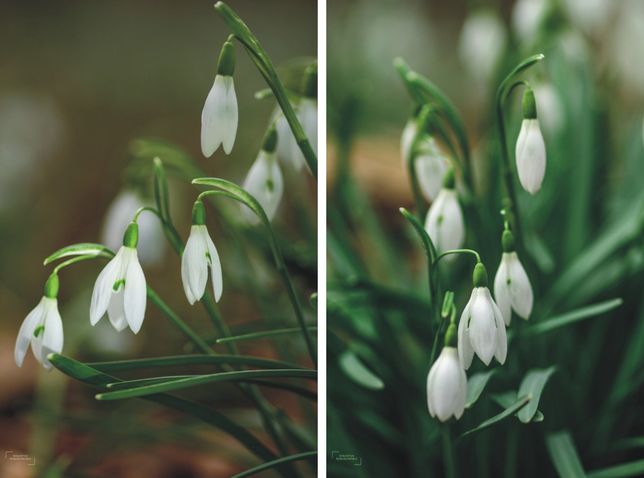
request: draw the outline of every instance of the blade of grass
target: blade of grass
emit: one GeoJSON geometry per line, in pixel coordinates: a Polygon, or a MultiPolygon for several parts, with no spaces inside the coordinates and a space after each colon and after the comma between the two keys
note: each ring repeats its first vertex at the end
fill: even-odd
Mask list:
{"type": "Polygon", "coordinates": [[[623,301],[620,297],[594,304],[561,314],[544,321],[535,324],[525,329],[523,334],[530,335],[545,333],[564,326],[569,325],[582,320],[600,315],[612,310],[622,305],[623,301]]]}
{"type": "MultiPolygon", "coordinates": [[[[216,340],[217,344],[240,341],[270,338],[276,336],[295,334],[301,333],[302,329],[298,326],[293,328],[288,328],[244,334],[235,336],[223,337],[216,340]]],[[[314,332],[317,331],[317,326],[308,326],[307,329],[314,332]]]]}
{"type": "Polygon", "coordinates": [[[537,410],[543,389],[551,375],[555,372],[556,368],[554,367],[550,367],[546,369],[537,369],[529,371],[524,378],[519,388],[518,396],[527,396],[531,398],[530,403],[523,408],[518,414],[519,420],[524,423],[529,423],[533,418],[537,410]]]}
{"type": "Polygon", "coordinates": [[[512,406],[507,408],[500,413],[486,420],[474,428],[469,430],[462,434],[459,438],[463,438],[476,432],[478,432],[488,428],[508,417],[519,411],[529,403],[531,399],[529,396],[524,396],[516,401],[512,406]]]}
{"type": "Polygon", "coordinates": [[[614,466],[599,470],[592,471],[588,473],[588,478],[616,478],[639,477],[644,476],[644,459],[643,459],[614,466]]]}
{"type": "Polygon", "coordinates": [[[546,445],[551,459],[556,470],[560,477],[565,478],[585,478],[586,475],[571,437],[567,431],[560,432],[551,434],[546,437],[546,445]]]}
{"type": "Polygon", "coordinates": [[[304,460],[312,458],[317,456],[317,451],[309,451],[288,456],[284,457],[268,462],[262,464],[257,466],[238,474],[235,475],[231,478],[241,478],[251,476],[263,471],[273,468],[279,465],[284,463],[304,460]]]}

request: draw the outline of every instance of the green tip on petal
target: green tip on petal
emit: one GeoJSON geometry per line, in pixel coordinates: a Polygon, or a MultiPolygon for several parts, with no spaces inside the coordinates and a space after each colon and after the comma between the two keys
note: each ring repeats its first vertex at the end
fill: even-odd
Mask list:
{"type": "Polygon", "coordinates": [[[125,232],[123,239],[123,246],[131,248],[136,248],[138,243],[138,224],[133,221],[128,226],[125,232]]]}
{"type": "Polygon", "coordinates": [[[276,149],[278,138],[276,129],[274,125],[271,125],[267,131],[264,138],[262,148],[265,152],[271,153],[275,151],[276,149]]]}
{"type": "Polygon", "coordinates": [[[523,117],[525,119],[537,119],[537,113],[536,102],[533,90],[529,88],[524,92],[522,103],[523,117]]]}
{"type": "Polygon", "coordinates": [[[232,76],[234,72],[235,66],[235,52],[233,43],[230,41],[226,41],[223,45],[221,51],[218,62],[217,74],[224,76],[232,76]]]}
{"type": "Polygon", "coordinates": [[[59,279],[58,275],[54,273],[48,278],[45,284],[44,289],[44,296],[48,298],[56,298],[58,294],[59,290],[59,279]]]}
{"type": "Polygon", "coordinates": [[[515,243],[513,233],[507,229],[503,231],[501,242],[502,242],[502,246],[503,252],[508,253],[515,251],[515,243]]]}
{"type": "Polygon", "coordinates": [[[192,213],[192,225],[205,225],[205,206],[201,200],[196,200],[193,206],[192,213]]]}
{"type": "Polygon", "coordinates": [[[457,329],[456,324],[450,323],[445,333],[444,340],[444,347],[456,347],[457,343],[457,329]]]}
{"type": "Polygon", "coordinates": [[[473,273],[473,283],[474,287],[487,287],[488,283],[488,277],[486,269],[483,263],[479,262],[474,268],[473,273]]]}
{"type": "Polygon", "coordinates": [[[311,98],[315,99],[317,96],[317,64],[311,64],[304,70],[304,74],[302,82],[302,93],[303,97],[307,98],[311,98]]]}
{"type": "Polygon", "coordinates": [[[449,167],[445,174],[443,178],[443,188],[448,189],[454,189],[455,187],[455,173],[454,168],[450,167],[449,167]]]}

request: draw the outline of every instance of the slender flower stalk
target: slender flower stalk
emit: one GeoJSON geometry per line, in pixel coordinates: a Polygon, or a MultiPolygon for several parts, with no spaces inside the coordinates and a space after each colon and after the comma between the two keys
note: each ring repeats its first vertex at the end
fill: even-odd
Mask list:
{"type": "Polygon", "coordinates": [[[145,315],[147,287],[145,277],[137,257],[138,227],[137,222],[131,222],[127,228],[123,240],[123,245],[111,261],[105,267],[99,275],[94,286],[90,308],[90,322],[93,326],[104,316],[106,312],[113,327],[119,332],[129,326],[134,333],[139,333],[145,315]]]}
{"type": "Polygon", "coordinates": [[[192,215],[192,224],[189,237],[182,255],[181,272],[184,291],[189,302],[192,305],[204,296],[208,275],[208,267],[210,271],[215,301],[219,302],[223,289],[222,271],[220,259],[216,248],[205,225],[205,208],[202,200],[197,200],[194,204],[192,215]]]}
{"type": "Polygon", "coordinates": [[[53,273],[46,282],[43,296],[37,306],[25,318],[19,330],[15,346],[14,355],[15,361],[18,367],[22,366],[27,350],[30,345],[35,358],[47,369],[51,369],[52,365],[47,358],[49,353],[62,353],[64,340],[62,320],[58,310],[57,299],[59,287],[59,279],[57,274],[53,273]]]}
{"type": "Polygon", "coordinates": [[[537,117],[537,112],[536,103],[533,91],[528,88],[523,95],[523,121],[516,145],[516,160],[517,170],[520,182],[524,189],[531,194],[536,194],[540,189],[545,174],[546,162],[546,154],[545,145],[537,117]]]}
{"type": "Polygon", "coordinates": [[[503,252],[501,262],[495,277],[494,286],[494,295],[497,303],[502,314],[506,325],[510,325],[512,313],[512,310],[523,319],[528,319],[531,313],[533,305],[533,292],[529,279],[525,270],[519,259],[515,250],[513,233],[509,230],[504,230],[502,237],[502,242],[503,252]]]}
{"type": "MultiPolygon", "coordinates": [[[[283,178],[275,153],[278,140],[277,133],[275,127],[271,126],[267,133],[262,147],[256,160],[249,171],[243,184],[243,188],[254,197],[255,197],[264,210],[269,220],[272,220],[280,204],[283,193],[283,178]]],[[[242,213],[248,222],[252,224],[258,224],[259,220],[256,214],[244,206],[242,213]]]]}
{"type": "Polygon", "coordinates": [[[458,196],[455,187],[455,181],[454,172],[451,167],[445,175],[442,188],[428,211],[425,223],[425,229],[432,240],[439,254],[448,250],[455,249],[459,249],[463,244],[465,236],[465,230],[463,214],[458,200],[458,196]]]}
{"type": "Polygon", "coordinates": [[[451,322],[445,334],[445,345],[436,361],[432,366],[427,377],[427,400],[429,413],[432,417],[436,417],[443,423],[453,416],[458,420],[464,412],[467,390],[467,378],[456,348],[457,333],[455,324],[451,322]]]}
{"type": "Polygon", "coordinates": [[[234,46],[231,41],[226,41],[223,46],[219,58],[217,72],[214,83],[206,99],[202,113],[201,146],[202,152],[205,157],[210,157],[222,145],[226,154],[230,154],[234,145],[238,124],[238,108],[233,79],[235,64],[234,46]]]}
{"type": "Polygon", "coordinates": [[[494,301],[487,286],[487,272],[483,264],[479,262],[475,267],[473,273],[473,290],[470,298],[461,316],[458,329],[458,350],[462,365],[466,370],[470,367],[474,354],[478,355],[485,365],[488,365],[494,356],[501,365],[505,362],[507,354],[507,337],[503,315],[494,301]]]}

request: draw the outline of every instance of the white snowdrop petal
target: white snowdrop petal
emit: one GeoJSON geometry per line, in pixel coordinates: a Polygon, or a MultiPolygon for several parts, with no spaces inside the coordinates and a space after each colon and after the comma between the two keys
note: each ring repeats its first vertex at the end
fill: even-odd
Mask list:
{"type": "Polygon", "coordinates": [[[204,295],[208,277],[207,248],[207,244],[204,235],[206,227],[202,225],[193,225],[191,229],[191,233],[186,246],[182,263],[185,259],[186,265],[187,277],[188,285],[195,300],[196,301],[200,300],[204,295]],[[188,242],[190,246],[188,249],[188,242]]]}
{"type": "Polygon", "coordinates": [[[501,312],[493,302],[493,308],[495,317],[496,329],[496,344],[495,357],[498,362],[502,365],[504,364],[507,356],[507,336],[506,329],[501,312]]]}
{"type": "Polygon", "coordinates": [[[90,309],[90,322],[93,326],[103,317],[107,310],[112,293],[114,284],[118,280],[118,275],[122,267],[123,253],[124,248],[121,247],[114,258],[105,266],[99,275],[95,283],[92,295],[90,309]]]}
{"type": "Polygon", "coordinates": [[[509,294],[512,306],[517,315],[525,319],[529,318],[533,305],[533,291],[528,277],[526,272],[518,258],[517,254],[514,252],[507,255],[511,256],[507,260],[509,275],[511,282],[509,288],[509,294]]]}
{"type": "Polygon", "coordinates": [[[314,151],[317,151],[317,147],[318,143],[317,138],[317,101],[310,98],[303,98],[300,103],[298,113],[304,131],[314,151]]]}
{"type": "Polygon", "coordinates": [[[205,157],[210,157],[217,149],[222,142],[225,132],[225,126],[222,122],[222,118],[226,118],[226,109],[225,105],[227,98],[226,86],[221,75],[217,75],[213,85],[206,99],[202,113],[201,145],[202,153],[205,157]]]}
{"type": "Polygon", "coordinates": [[[506,325],[510,325],[511,321],[511,306],[510,291],[508,282],[509,278],[508,274],[509,270],[506,258],[506,253],[504,253],[495,277],[494,284],[494,294],[496,302],[501,312],[506,325]]]}
{"type": "MultiPolygon", "coordinates": [[[[283,192],[283,178],[274,154],[262,150],[250,170],[244,182],[243,187],[246,190],[258,201],[264,210],[269,220],[272,220],[280,203],[283,192]]],[[[255,224],[259,221],[254,213],[244,206],[242,210],[243,214],[250,223],[255,224]]]]}
{"type": "Polygon", "coordinates": [[[204,239],[210,258],[210,264],[211,278],[215,300],[218,303],[220,299],[223,291],[223,281],[221,263],[218,252],[215,245],[209,235],[206,229],[204,227],[204,239]]]}
{"type": "Polygon", "coordinates": [[[432,366],[429,372],[426,384],[426,388],[428,409],[431,416],[434,418],[435,414],[433,402],[434,378],[436,374],[437,365],[436,361],[432,366]]]}
{"type": "Polygon", "coordinates": [[[182,284],[188,301],[192,306],[198,299],[192,291],[191,276],[191,267],[195,260],[198,253],[198,240],[192,227],[182,255],[181,264],[181,270],[182,284]]]}
{"type": "Polygon", "coordinates": [[[532,195],[539,191],[545,174],[546,158],[545,144],[539,126],[538,119],[524,119],[516,145],[516,158],[517,170],[520,182],[523,188],[532,195]]]}
{"type": "Polygon", "coordinates": [[[52,366],[47,357],[49,353],[61,353],[62,351],[64,340],[62,319],[58,310],[56,299],[45,299],[50,302],[46,306],[46,310],[44,320],[44,329],[42,333],[41,354],[41,362],[45,368],[51,368],[52,366]]]}
{"type": "Polygon", "coordinates": [[[440,253],[450,249],[460,248],[464,240],[464,222],[456,191],[449,189],[441,189],[435,201],[431,206],[428,212],[425,225],[426,231],[434,243],[438,252],[440,253]]]}
{"type": "Polygon", "coordinates": [[[112,294],[108,307],[107,312],[109,320],[115,330],[120,331],[124,330],[127,326],[127,322],[125,318],[124,303],[124,289],[122,286],[118,291],[112,294]]]}
{"type": "Polygon", "coordinates": [[[232,150],[236,136],[238,125],[238,107],[234,84],[233,76],[224,76],[223,79],[225,87],[226,95],[224,107],[225,113],[221,119],[223,131],[222,143],[225,153],[229,155],[232,150]]]}
{"type": "Polygon", "coordinates": [[[22,323],[17,336],[14,354],[14,358],[17,366],[21,367],[33,336],[33,334],[39,322],[42,320],[44,311],[44,296],[36,307],[30,311],[22,323]]]}
{"type": "Polygon", "coordinates": [[[137,254],[135,249],[130,249],[125,277],[124,300],[125,317],[130,329],[136,334],[140,329],[145,316],[147,292],[145,276],[141,267],[138,261],[137,254]]]}
{"type": "Polygon", "coordinates": [[[459,391],[458,395],[456,399],[455,406],[454,415],[456,419],[460,419],[464,412],[466,402],[467,392],[467,378],[464,369],[459,365],[459,391]]]}
{"type": "Polygon", "coordinates": [[[467,370],[472,363],[474,352],[471,345],[468,328],[468,323],[470,316],[471,303],[475,300],[477,289],[475,288],[472,292],[470,299],[464,309],[459,321],[458,330],[458,350],[460,361],[464,369],[467,370]]]}
{"type": "Polygon", "coordinates": [[[486,287],[480,287],[476,299],[472,304],[470,311],[471,317],[469,331],[470,341],[475,352],[484,363],[488,366],[495,353],[496,347],[497,333],[494,314],[494,310],[492,306],[492,300],[486,287]]]}
{"type": "Polygon", "coordinates": [[[445,157],[438,152],[437,154],[420,154],[415,160],[415,165],[416,173],[419,185],[424,196],[429,201],[433,201],[437,196],[441,188],[443,178],[448,168],[448,163],[445,157]]]}

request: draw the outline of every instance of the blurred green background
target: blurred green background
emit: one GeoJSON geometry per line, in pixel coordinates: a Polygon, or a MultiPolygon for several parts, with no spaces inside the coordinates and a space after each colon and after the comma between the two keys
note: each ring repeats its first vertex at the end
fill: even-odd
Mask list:
{"type": "MultiPolygon", "coordinates": [[[[142,175],[127,168],[136,150],[132,141],[142,137],[157,138],[174,144],[192,156],[204,173],[241,183],[258,151],[274,107],[273,99],[256,100],[253,93],[267,87],[242,47],[238,46],[235,82],[239,105],[239,128],[233,153],[226,157],[220,149],[211,159],[202,158],[199,146],[201,108],[214,80],[219,49],[229,32],[208,1],[136,1],[86,2],[4,1],[0,3],[0,149],[0,421],[2,450],[27,453],[38,461],[36,469],[19,460],[0,459],[0,476],[44,476],[45,470],[66,470],[63,476],[226,476],[253,462],[247,453],[228,438],[172,417],[166,419],[159,409],[141,404],[97,405],[89,388],[67,381],[58,372],[42,373],[30,353],[21,370],[13,362],[14,338],[24,317],[38,302],[48,273],[41,261],[56,249],[75,242],[100,242],[106,214],[113,200],[127,188],[144,197],[151,192],[149,170],[142,175]]],[[[219,308],[235,334],[292,323],[292,313],[261,235],[235,225],[236,204],[209,210],[209,226],[223,263],[225,293],[219,308]]],[[[143,329],[136,337],[126,331],[118,335],[103,321],[93,330],[88,323],[90,289],[102,265],[92,261],[62,271],[59,301],[65,330],[65,354],[89,360],[176,354],[191,350],[182,336],[149,304],[143,329]]],[[[229,2],[259,38],[288,86],[297,85],[302,68],[317,56],[317,2],[294,0],[233,0],[229,2]]],[[[302,298],[316,289],[315,188],[307,172],[298,177],[284,168],[287,193],[275,223],[302,298]]],[[[140,253],[150,258],[144,266],[148,281],[197,331],[212,335],[208,319],[200,307],[189,308],[181,286],[178,259],[167,245],[140,253]]],[[[251,429],[258,427],[258,418],[231,386],[217,387],[215,400],[208,401],[251,429]]],[[[171,209],[180,232],[186,239],[190,221],[190,209],[197,192],[184,181],[171,177],[171,209]]],[[[277,351],[267,340],[240,347],[243,352],[267,356],[306,356],[300,340],[283,339],[277,351]]],[[[277,391],[269,396],[305,427],[316,423],[313,416],[302,416],[296,402],[277,391]]]]}
{"type": "MultiPolygon", "coordinates": [[[[328,341],[328,464],[331,476],[444,476],[439,426],[427,411],[425,386],[433,332],[427,300],[425,260],[417,235],[398,212],[400,206],[413,210],[411,188],[400,155],[400,134],[414,107],[391,63],[398,55],[441,88],[461,112],[467,131],[474,164],[475,203],[466,205],[479,222],[467,221],[466,245],[479,251],[492,279],[500,261],[501,207],[500,155],[494,112],[494,95],[501,80],[523,58],[542,51],[547,58],[524,75],[535,90],[548,161],[542,190],[533,198],[520,189],[519,204],[529,257],[524,257],[535,293],[535,308],[529,324],[514,318],[510,329],[515,335],[505,366],[499,368],[479,401],[451,429],[455,438],[502,410],[492,396],[517,388],[528,370],[554,365],[558,369],[547,385],[539,406],[546,420],[525,425],[512,417],[488,430],[455,441],[458,476],[571,476],[557,471],[552,449],[561,449],[556,437],[569,436],[586,472],[629,462],[628,468],[591,476],[644,476],[644,417],[641,406],[644,395],[644,317],[643,288],[644,166],[643,122],[644,106],[644,2],[627,0],[415,1],[328,1],[328,114],[329,122],[328,341]],[[620,308],[538,335],[530,327],[587,305],[618,297],[624,299],[620,308]]],[[[471,263],[465,257],[441,269],[441,284],[455,291],[459,315],[471,293],[471,263]]],[[[520,124],[520,93],[514,93],[505,106],[511,163],[520,124]]],[[[467,376],[485,369],[478,364],[467,376]]]]}

